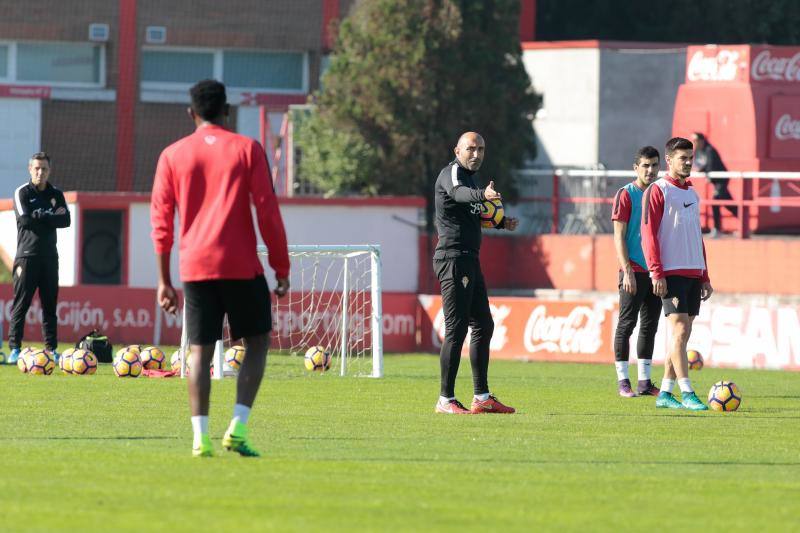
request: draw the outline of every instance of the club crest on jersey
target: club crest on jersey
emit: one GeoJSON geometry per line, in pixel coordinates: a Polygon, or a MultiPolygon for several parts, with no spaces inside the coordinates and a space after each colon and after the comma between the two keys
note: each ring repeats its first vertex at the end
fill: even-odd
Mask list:
{"type": "Polygon", "coordinates": [[[469,283],[469,279],[467,276],[463,276],[461,282],[465,289],[468,285],[469,283]]]}
{"type": "Polygon", "coordinates": [[[209,145],[213,145],[216,141],[217,140],[215,136],[213,135],[207,135],[204,137],[204,141],[209,145]]]}
{"type": "Polygon", "coordinates": [[[50,202],[53,207],[55,207],[56,203],[56,199],[51,197],[50,202]]]}
{"type": "Polygon", "coordinates": [[[673,304],[675,308],[677,308],[679,307],[679,303],[680,301],[678,297],[674,297],[672,300],[672,304],[673,304]]]}
{"type": "Polygon", "coordinates": [[[20,277],[23,271],[23,269],[21,265],[18,265],[16,269],[16,274],[18,278],[20,277]]]}

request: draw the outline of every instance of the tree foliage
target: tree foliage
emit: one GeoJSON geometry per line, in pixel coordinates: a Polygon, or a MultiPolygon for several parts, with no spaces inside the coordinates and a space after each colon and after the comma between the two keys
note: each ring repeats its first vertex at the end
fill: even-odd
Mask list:
{"type": "Polygon", "coordinates": [[[300,173],[332,195],[341,193],[423,195],[431,199],[436,175],[454,157],[452,150],[461,132],[473,130],[483,134],[488,148],[482,175],[494,178],[502,193],[513,196],[517,188],[511,171],[534,153],[532,118],[540,103],[523,66],[518,33],[518,0],[372,0],[360,3],[340,27],[335,52],[323,81],[323,89],[315,96],[316,108],[294,131],[301,152],[300,173]]]}

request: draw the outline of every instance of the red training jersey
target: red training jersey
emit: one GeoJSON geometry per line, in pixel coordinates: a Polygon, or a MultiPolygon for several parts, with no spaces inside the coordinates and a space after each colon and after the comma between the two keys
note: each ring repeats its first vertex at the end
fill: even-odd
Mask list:
{"type": "Polygon", "coordinates": [[[173,244],[175,209],[179,216],[180,279],[185,282],[220,279],[250,279],[264,272],[257,254],[257,243],[251,208],[254,204],[260,233],[269,250],[269,263],[279,278],[288,277],[290,266],[286,236],[264,151],[256,141],[214,125],[205,125],[164,149],[159,158],[151,198],[152,237],[156,253],[161,254],[171,250],[173,244]]]}

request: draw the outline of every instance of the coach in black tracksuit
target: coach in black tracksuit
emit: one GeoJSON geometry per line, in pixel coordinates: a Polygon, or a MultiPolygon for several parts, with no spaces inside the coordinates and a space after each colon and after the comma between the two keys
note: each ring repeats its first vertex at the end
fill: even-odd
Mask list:
{"type": "Polygon", "coordinates": [[[58,292],[58,262],[56,229],[69,227],[71,221],[63,193],[49,183],[50,159],[46,153],[40,152],[32,156],[29,163],[30,181],[16,189],[13,199],[18,231],[16,256],[13,267],[14,300],[8,342],[10,349],[18,351],[22,343],[25,318],[35,292],[38,288],[43,314],[43,331],[46,348],[55,351],[57,344],[57,326],[56,307],[58,292]]]}
{"type": "MultiPolygon", "coordinates": [[[[500,198],[491,181],[485,189],[479,189],[474,180],[474,174],[482,164],[485,146],[484,141],[478,133],[469,132],[462,135],[455,150],[456,159],[441,171],[435,184],[435,220],[439,238],[434,257],[433,265],[441,286],[442,304],[445,321],[445,336],[440,355],[441,377],[441,393],[435,409],[438,413],[458,414],[490,412],[495,413],[513,413],[514,409],[500,403],[489,391],[487,380],[490,342],[494,328],[485,282],[479,265],[479,254],[481,239],[481,226],[480,222],[481,202],[500,198]],[[455,398],[454,387],[460,361],[461,351],[468,327],[472,328],[470,355],[475,395],[469,411],[455,398]]],[[[499,227],[513,231],[519,223],[515,218],[505,218],[499,227]]]]}

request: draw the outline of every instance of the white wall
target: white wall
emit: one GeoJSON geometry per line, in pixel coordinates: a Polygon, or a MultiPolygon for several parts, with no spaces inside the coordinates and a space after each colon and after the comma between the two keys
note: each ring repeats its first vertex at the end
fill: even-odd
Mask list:
{"type": "Polygon", "coordinates": [[[77,243],[80,232],[78,216],[78,210],[76,204],[68,204],[71,220],[70,227],[57,230],[57,248],[59,256],[59,284],[63,286],[71,286],[76,285],[78,281],[77,264],[77,243]]]}
{"type": "MultiPolygon", "coordinates": [[[[149,203],[133,203],[129,206],[128,265],[128,284],[132,287],[151,288],[156,286],[158,281],[156,260],[153,243],[151,238],[150,207],[149,203]]],[[[170,268],[173,284],[177,287],[181,287],[179,272],[178,236],[177,232],[178,222],[176,214],[175,227],[175,241],[171,257],[170,268]]]]}
{"type": "Polygon", "coordinates": [[[27,172],[29,156],[40,150],[41,123],[41,100],[37,99],[11,98],[0,98],[0,198],[10,198],[18,186],[26,182],[30,178],[27,172]]]}
{"type": "Polygon", "coordinates": [[[598,159],[599,87],[600,52],[597,48],[551,49],[524,50],[523,63],[531,79],[534,89],[543,96],[543,104],[534,121],[538,153],[534,163],[539,166],[592,166],[598,159]]]}
{"type": "Polygon", "coordinates": [[[598,134],[598,162],[610,169],[631,169],[633,156],[637,149],[646,145],[655,146],[662,155],[662,169],[664,144],[671,137],[673,117],[678,88],[685,78],[685,48],[661,50],[602,49],[601,53],[600,72],[600,116],[598,134]]]}

